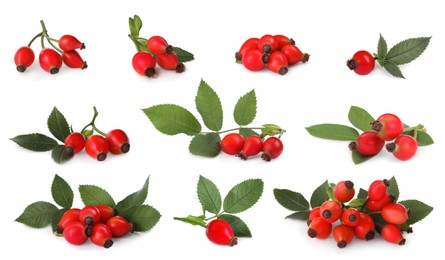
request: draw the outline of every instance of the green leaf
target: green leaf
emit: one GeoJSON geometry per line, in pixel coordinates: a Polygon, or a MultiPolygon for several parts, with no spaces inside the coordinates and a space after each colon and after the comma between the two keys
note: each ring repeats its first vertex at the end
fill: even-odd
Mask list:
{"type": "Polygon", "coordinates": [[[198,225],[203,227],[206,228],[205,216],[204,215],[200,216],[194,216],[190,215],[184,218],[174,217],[175,220],[177,220],[194,225],[198,225]]]}
{"type": "Polygon", "coordinates": [[[143,25],[141,18],[137,15],[134,15],[133,22],[134,20],[134,25],[137,32],[136,37],[139,37],[140,31],[143,25]]]}
{"type": "Polygon", "coordinates": [[[200,176],[198,181],[197,190],[198,198],[200,202],[203,207],[203,209],[211,213],[217,214],[220,212],[222,204],[222,200],[221,195],[217,187],[213,182],[206,178],[202,176],[200,176]]]}
{"type": "Polygon", "coordinates": [[[351,155],[352,157],[352,161],[353,159],[354,164],[359,164],[364,162],[374,157],[374,154],[373,156],[369,156],[363,155],[357,151],[355,150],[356,151],[352,151],[351,155]]]}
{"type": "Polygon", "coordinates": [[[314,190],[311,196],[310,203],[312,208],[314,208],[322,205],[325,201],[329,200],[329,196],[327,193],[327,188],[329,188],[330,187],[328,182],[327,180],[314,190]]]}
{"type": "Polygon", "coordinates": [[[213,131],[217,131],[221,130],[223,121],[223,114],[221,102],[217,94],[205,81],[201,79],[201,80],[195,100],[196,104],[196,107],[202,118],[204,123],[207,127],[209,129],[213,131]]]}
{"type": "Polygon", "coordinates": [[[398,199],[400,194],[397,182],[394,176],[389,180],[389,184],[390,183],[388,188],[387,193],[395,197],[395,203],[398,199]]]}
{"type": "Polygon", "coordinates": [[[225,198],[223,204],[223,208],[226,213],[231,213],[233,214],[242,212],[248,209],[254,205],[258,201],[262,194],[264,185],[263,181],[260,179],[249,179],[238,184],[231,189],[225,198]]]}
{"type": "Polygon", "coordinates": [[[348,126],[335,124],[321,124],[317,125],[314,125],[306,128],[307,131],[313,136],[320,138],[333,140],[348,141],[352,141],[356,140],[359,135],[356,129],[348,126]]]}
{"type": "Polygon", "coordinates": [[[278,135],[282,135],[285,131],[285,130],[281,128],[281,127],[274,124],[264,124],[261,129],[261,137],[278,135]]]}
{"type": "Polygon", "coordinates": [[[348,114],[349,121],[350,121],[352,125],[364,132],[373,130],[371,125],[374,120],[374,119],[367,111],[362,108],[355,106],[351,106],[351,107],[348,114]]]}
{"type": "Polygon", "coordinates": [[[148,47],[147,42],[148,40],[144,38],[137,38],[136,40],[139,47],[139,50],[142,51],[148,52],[154,56],[155,57],[156,55],[149,50],[148,47]]]}
{"type": "Polygon", "coordinates": [[[57,211],[53,214],[51,224],[52,232],[55,233],[57,232],[57,227],[59,223],[61,218],[66,211],[68,211],[68,208],[63,208],[57,211]]]}
{"type": "Polygon", "coordinates": [[[26,207],[24,211],[15,221],[19,222],[33,228],[42,228],[47,226],[51,224],[53,215],[57,212],[58,208],[54,205],[48,202],[40,201],[31,204],[26,207]]]}
{"type": "Polygon", "coordinates": [[[259,136],[259,134],[253,130],[252,129],[244,128],[240,128],[239,130],[239,134],[241,134],[245,139],[249,137],[250,136],[255,135],[259,136]]]}
{"type": "Polygon", "coordinates": [[[254,119],[256,115],[257,105],[255,90],[253,90],[244,95],[245,96],[240,97],[235,106],[234,111],[234,118],[236,123],[241,126],[245,126],[251,124],[254,119]]]}
{"type": "Polygon", "coordinates": [[[45,135],[38,133],[35,133],[31,134],[19,135],[10,139],[13,141],[23,148],[33,151],[38,152],[42,152],[49,151],[57,147],[58,145],[57,141],[45,135]]]}
{"type": "Polygon", "coordinates": [[[150,206],[146,205],[139,205],[126,209],[119,213],[120,215],[130,222],[136,224],[136,230],[134,231],[143,232],[148,231],[156,225],[160,219],[161,215],[157,210],[150,206]]]}
{"type": "Polygon", "coordinates": [[[355,199],[354,199],[348,203],[348,206],[351,207],[359,209],[365,204],[366,200],[366,198],[357,198],[355,199]]]}
{"type": "Polygon", "coordinates": [[[292,211],[305,211],[310,209],[309,203],[304,197],[301,193],[296,192],[285,189],[275,189],[273,190],[275,198],[279,204],[288,209],[292,211]]]}
{"type": "MultiPolygon", "coordinates": [[[[418,131],[417,133],[417,137],[416,139],[418,143],[418,146],[425,146],[429,145],[434,144],[434,142],[430,135],[427,133],[422,131],[418,131]]],[[[403,133],[414,137],[414,130],[406,132],[403,133]]]]}
{"type": "Polygon", "coordinates": [[[56,138],[63,143],[65,139],[71,132],[68,124],[67,121],[62,113],[55,107],[54,107],[49,117],[48,118],[47,123],[49,130],[52,134],[56,138]]]}
{"type": "Polygon", "coordinates": [[[250,229],[248,227],[243,220],[238,217],[234,215],[227,214],[223,214],[223,215],[218,216],[218,219],[221,219],[227,222],[231,227],[233,231],[235,236],[241,238],[239,237],[244,237],[251,238],[252,236],[250,229]]]}
{"type": "Polygon", "coordinates": [[[407,208],[410,209],[411,215],[407,222],[410,225],[414,224],[422,220],[426,217],[432,212],[433,209],[434,208],[420,201],[416,200],[405,200],[403,201],[397,202],[403,205],[407,208]]]}
{"type": "Polygon", "coordinates": [[[73,191],[67,182],[62,178],[56,174],[53,180],[51,188],[52,197],[57,204],[64,208],[71,208],[73,203],[74,195],[73,191]]]}
{"type": "Polygon", "coordinates": [[[378,45],[378,58],[380,58],[384,59],[386,55],[388,50],[387,49],[387,44],[385,40],[381,34],[380,35],[378,45]]]}
{"type": "Polygon", "coordinates": [[[420,37],[418,38],[413,38],[402,41],[392,47],[388,52],[386,56],[386,60],[391,62],[396,65],[400,65],[408,63],[414,60],[420,56],[424,51],[427,47],[431,38],[432,37],[420,37]]]}
{"type": "Polygon", "coordinates": [[[220,136],[216,133],[209,133],[205,134],[199,134],[193,137],[189,146],[189,151],[194,155],[213,158],[211,157],[216,157],[220,152],[217,148],[217,143],[221,141],[221,140],[220,136]]]}
{"type": "Polygon", "coordinates": [[[80,195],[83,202],[86,206],[89,205],[105,204],[113,208],[115,207],[115,203],[113,199],[109,193],[105,190],[97,186],[91,185],[80,185],[79,188],[80,195]]]}
{"type": "Polygon", "coordinates": [[[191,53],[185,50],[178,47],[173,47],[173,50],[176,55],[177,55],[179,63],[180,62],[184,63],[195,60],[194,59],[194,55],[191,53]]]}
{"type": "Polygon", "coordinates": [[[397,65],[390,61],[387,61],[383,66],[385,70],[386,70],[392,75],[399,78],[405,78],[402,73],[398,66],[399,65],[397,65]]]}
{"type": "Polygon", "coordinates": [[[180,106],[172,104],[160,104],[162,105],[153,106],[142,110],[150,120],[157,130],[165,134],[170,135],[175,135],[181,133],[183,133],[191,136],[199,134],[201,131],[201,125],[198,121],[194,115],[184,108],[180,106]]]}
{"type": "Polygon", "coordinates": [[[149,177],[147,177],[141,189],[129,195],[122,200],[116,204],[115,209],[119,212],[124,210],[138,205],[142,205],[145,201],[147,197],[148,191],[149,181],[149,177]]]}
{"type": "Polygon", "coordinates": [[[326,192],[328,195],[330,200],[337,201],[338,203],[338,201],[334,195],[334,192],[333,187],[329,186],[326,190],[326,192]]]}
{"type": "Polygon", "coordinates": [[[309,214],[310,214],[310,210],[306,210],[308,211],[302,211],[293,213],[285,217],[287,218],[285,219],[305,220],[304,221],[308,220],[309,214]]]}
{"type": "Polygon", "coordinates": [[[57,147],[53,149],[52,154],[52,158],[55,162],[60,164],[65,162],[73,158],[74,154],[73,152],[68,152],[66,149],[65,145],[58,145],[57,147]]]}
{"type": "Polygon", "coordinates": [[[361,188],[360,187],[359,192],[357,196],[357,198],[362,199],[366,199],[368,195],[368,192],[365,190],[361,188]]]}

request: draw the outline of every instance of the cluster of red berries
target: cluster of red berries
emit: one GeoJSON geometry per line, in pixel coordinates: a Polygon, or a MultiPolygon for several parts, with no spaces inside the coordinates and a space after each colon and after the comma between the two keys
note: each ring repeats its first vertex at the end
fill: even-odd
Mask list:
{"type": "Polygon", "coordinates": [[[356,150],[363,155],[368,156],[374,155],[380,152],[385,145],[385,141],[390,141],[394,140],[396,141],[386,144],[387,151],[392,153],[398,160],[408,160],[414,156],[417,150],[418,144],[416,138],[409,135],[404,135],[404,125],[397,115],[387,113],[380,116],[372,124],[373,131],[368,131],[361,134],[356,141],[350,143],[349,147],[351,151],[356,150]]]}
{"type": "Polygon", "coordinates": [[[236,62],[241,62],[248,70],[255,71],[260,71],[267,65],[268,69],[281,75],[285,75],[288,71],[288,66],[301,62],[306,63],[309,58],[309,54],[301,52],[295,44],[294,40],[283,35],[275,35],[273,36],[268,34],[258,38],[251,38],[245,41],[238,52],[235,53],[236,62]]]}
{"type": "Polygon", "coordinates": [[[355,208],[345,206],[343,203],[350,201],[355,195],[354,184],[350,181],[341,181],[335,186],[333,194],[336,200],[328,200],[318,207],[313,208],[310,213],[307,222],[309,227],[308,234],[311,238],[315,238],[326,239],[332,232],[335,240],[339,248],[343,248],[353,240],[354,236],[360,239],[367,240],[374,239],[377,223],[375,223],[371,215],[379,214],[385,222],[383,226],[378,226],[378,230],[384,239],[389,242],[401,245],[405,245],[405,240],[401,231],[398,226],[405,223],[409,219],[410,211],[401,204],[393,203],[394,199],[388,192],[389,180],[376,180],[370,186],[368,190],[368,198],[366,203],[367,213],[362,212],[355,208]],[[340,224],[333,228],[333,223],[340,221],[340,224]]]}
{"type": "Polygon", "coordinates": [[[129,233],[133,233],[136,229],[135,224],[130,223],[124,218],[120,216],[117,216],[117,212],[109,206],[103,204],[99,204],[94,206],[86,206],[82,209],[72,208],[66,211],[62,216],[57,226],[56,233],[63,236],[68,242],[74,245],[80,245],[86,242],[89,238],[95,244],[102,247],[108,248],[113,245],[113,238],[117,238],[122,237],[129,233]]]}
{"type": "Polygon", "coordinates": [[[264,142],[260,136],[256,135],[252,135],[245,139],[241,134],[235,133],[230,133],[225,136],[222,141],[217,144],[217,149],[229,155],[235,155],[244,160],[247,160],[247,158],[254,156],[262,152],[261,158],[266,161],[270,161],[280,156],[283,150],[283,144],[279,138],[273,136],[268,138],[264,142]]]}
{"type": "Polygon", "coordinates": [[[83,69],[87,68],[87,64],[76,50],[77,49],[81,50],[85,48],[84,43],[80,42],[77,38],[71,35],[64,35],[57,40],[49,37],[43,21],[41,21],[42,31],[33,38],[27,46],[20,47],[16,52],[14,58],[15,63],[18,72],[23,72],[33,64],[35,57],[34,52],[31,48],[32,43],[38,38],[41,38],[41,49],[39,56],[39,64],[43,70],[52,74],[58,73],[63,63],[72,68],[78,68],[83,69]],[[44,37],[53,48],[46,48],[44,45],[44,37]],[[57,42],[59,47],[55,46],[53,42],[57,42]]]}

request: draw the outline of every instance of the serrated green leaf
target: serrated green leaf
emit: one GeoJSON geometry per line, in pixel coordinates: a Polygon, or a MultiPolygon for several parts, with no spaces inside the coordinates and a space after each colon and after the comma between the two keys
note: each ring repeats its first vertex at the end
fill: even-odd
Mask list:
{"type": "Polygon", "coordinates": [[[109,193],[105,190],[97,186],[91,185],[80,185],[79,188],[79,192],[84,205],[92,205],[103,204],[108,205],[108,206],[113,208],[115,207],[115,203],[113,199],[109,193]]]}
{"type": "Polygon", "coordinates": [[[368,192],[365,190],[361,188],[360,187],[359,192],[357,196],[357,198],[364,199],[366,199],[368,195],[368,192]]]}
{"type": "Polygon", "coordinates": [[[134,23],[134,19],[130,17],[129,16],[129,20],[128,21],[130,33],[132,37],[137,38],[138,36],[137,30],[134,23]]]}
{"type": "Polygon", "coordinates": [[[184,218],[176,217],[173,218],[176,220],[177,220],[193,225],[198,225],[203,227],[206,228],[205,216],[204,215],[200,216],[194,216],[190,215],[184,218]]]}
{"type": "Polygon", "coordinates": [[[249,179],[238,184],[232,188],[226,196],[223,203],[223,208],[224,212],[234,214],[242,212],[248,209],[254,205],[258,201],[262,194],[264,185],[263,181],[260,179],[249,179]]]}
{"type": "Polygon", "coordinates": [[[69,152],[68,149],[67,151],[65,145],[58,145],[57,147],[52,150],[52,155],[51,153],[52,158],[55,162],[60,164],[65,162],[73,158],[74,154],[73,152],[69,152]]]}
{"type": "Polygon", "coordinates": [[[310,212],[310,210],[306,210],[308,211],[302,211],[293,213],[285,217],[287,218],[285,219],[305,220],[304,221],[308,220],[310,212]]]}
{"type": "Polygon", "coordinates": [[[325,201],[329,200],[329,196],[326,189],[330,187],[328,182],[327,180],[314,190],[311,196],[310,203],[312,208],[314,208],[322,205],[325,201]]]}
{"type": "Polygon", "coordinates": [[[223,214],[217,217],[220,219],[226,221],[231,227],[233,231],[235,236],[240,238],[243,237],[247,237],[251,239],[252,235],[250,230],[243,220],[238,217],[234,215],[227,214],[223,214]]]}
{"type": "Polygon", "coordinates": [[[359,164],[364,162],[374,157],[374,154],[373,156],[369,156],[363,155],[357,151],[356,150],[351,152],[352,159],[354,163],[355,164],[359,164]]]}
{"type": "Polygon", "coordinates": [[[143,185],[141,189],[129,195],[122,200],[116,204],[115,209],[119,212],[124,210],[138,205],[142,205],[145,201],[147,197],[148,192],[149,180],[149,176],[148,176],[143,185]]]}
{"type": "Polygon", "coordinates": [[[58,208],[54,205],[48,202],[43,201],[39,201],[31,204],[26,207],[24,211],[15,221],[19,222],[33,228],[42,228],[47,226],[51,224],[53,215],[57,212],[58,208]]]}
{"type": "Polygon", "coordinates": [[[193,137],[189,146],[189,151],[194,155],[213,158],[211,157],[216,157],[220,152],[217,148],[217,143],[221,141],[221,140],[220,136],[216,133],[209,133],[205,134],[199,134],[193,137]]]}
{"type": "Polygon", "coordinates": [[[348,126],[335,124],[321,124],[317,125],[314,125],[306,128],[307,131],[313,136],[320,138],[332,140],[348,141],[352,141],[356,140],[359,135],[356,129],[348,126]]]}
{"type": "Polygon", "coordinates": [[[206,178],[200,175],[197,187],[197,192],[198,198],[200,202],[204,209],[205,210],[211,213],[217,214],[220,212],[222,205],[222,200],[221,195],[217,187],[213,182],[206,178]]]}
{"type": "Polygon", "coordinates": [[[161,215],[156,209],[150,206],[146,205],[140,205],[128,208],[118,214],[123,217],[130,222],[136,224],[136,230],[134,231],[143,232],[148,231],[156,225],[160,219],[161,215]]]}
{"type": "Polygon", "coordinates": [[[62,178],[56,174],[53,180],[51,188],[52,197],[57,204],[64,208],[71,208],[73,203],[74,195],[73,191],[67,182],[62,178]]]}
{"type": "Polygon", "coordinates": [[[382,233],[381,232],[382,227],[388,224],[383,218],[381,215],[382,214],[369,214],[373,220],[375,224],[375,229],[378,233],[382,233]]]}
{"type": "Polygon", "coordinates": [[[255,135],[259,136],[259,134],[253,130],[252,129],[244,128],[240,128],[239,130],[239,134],[241,134],[245,139],[249,137],[250,136],[255,135]]]}
{"type": "Polygon", "coordinates": [[[352,125],[364,132],[373,130],[372,129],[371,123],[375,120],[374,119],[365,109],[355,106],[351,106],[351,107],[348,114],[349,121],[350,121],[352,125]]]}
{"type": "Polygon", "coordinates": [[[161,104],[147,108],[142,110],[146,115],[158,131],[168,135],[175,135],[181,133],[183,133],[191,136],[199,134],[201,131],[201,125],[193,114],[184,108],[177,105],[171,104],[161,104]]]}
{"type": "Polygon", "coordinates": [[[432,212],[433,209],[434,208],[420,201],[416,200],[406,200],[397,202],[403,205],[410,210],[411,217],[406,222],[410,225],[414,224],[422,220],[426,217],[432,212]]]}
{"type": "Polygon", "coordinates": [[[56,211],[52,217],[51,226],[53,234],[57,232],[57,227],[59,223],[61,218],[66,211],[68,211],[68,208],[63,208],[57,211],[56,211]]]}
{"type": "Polygon", "coordinates": [[[136,33],[135,37],[139,37],[140,31],[143,25],[141,18],[137,15],[134,15],[133,22],[134,20],[134,25],[136,32],[136,33]]]}
{"type": "Polygon", "coordinates": [[[55,107],[54,107],[51,113],[48,118],[47,123],[49,131],[51,132],[54,137],[63,143],[66,138],[71,132],[68,124],[66,119],[62,113],[55,107]]]}
{"type": "Polygon", "coordinates": [[[326,192],[328,195],[330,200],[337,201],[338,201],[336,197],[334,195],[333,187],[329,186],[326,190],[326,192]]]}
{"type": "Polygon", "coordinates": [[[236,123],[241,126],[249,125],[254,119],[256,115],[257,105],[257,101],[256,97],[255,90],[253,90],[244,95],[244,96],[240,97],[235,106],[234,111],[234,118],[236,123]]]}
{"type": "MultiPolygon", "coordinates": [[[[434,141],[428,133],[422,131],[418,131],[417,133],[417,137],[416,139],[418,143],[418,146],[425,146],[429,145],[434,144],[434,141]]],[[[403,133],[414,137],[414,130],[406,132],[403,133]]]]}
{"type": "Polygon", "coordinates": [[[204,123],[208,129],[213,131],[217,131],[221,130],[223,122],[223,114],[222,107],[220,99],[217,94],[205,81],[201,79],[197,94],[195,99],[196,107],[202,118],[204,123]]]}
{"type": "Polygon", "coordinates": [[[279,204],[283,206],[283,207],[292,211],[305,211],[310,209],[309,203],[304,197],[301,193],[300,193],[285,189],[275,189],[273,190],[275,198],[279,204]]]}
{"type": "Polygon", "coordinates": [[[399,65],[397,65],[390,61],[387,61],[383,66],[385,70],[386,70],[392,75],[399,78],[405,78],[402,73],[398,66],[399,65]]]}
{"type": "Polygon", "coordinates": [[[148,40],[144,38],[137,38],[136,40],[138,47],[138,51],[143,51],[147,52],[151,54],[155,57],[157,56],[149,50],[148,47],[147,42],[148,40]]]}
{"type": "Polygon", "coordinates": [[[396,202],[398,199],[400,194],[397,182],[395,178],[396,177],[392,177],[389,181],[389,186],[387,190],[387,193],[393,196],[394,196],[395,200],[394,202],[396,202]]]}
{"type": "Polygon", "coordinates": [[[365,204],[366,200],[366,198],[357,198],[355,199],[354,199],[348,203],[348,206],[351,207],[359,209],[365,204]]]}
{"type": "Polygon", "coordinates": [[[380,35],[378,45],[378,57],[384,59],[386,56],[388,50],[387,49],[387,44],[385,40],[381,34],[380,35]]]}
{"type": "Polygon", "coordinates": [[[388,52],[386,56],[386,60],[391,62],[396,65],[400,65],[408,63],[414,60],[420,56],[424,52],[428,45],[431,37],[421,37],[417,38],[413,38],[402,41],[392,47],[388,52]]]}
{"type": "Polygon", "coordinates": [[[192,53],[178,47],[173,47],[173,50],[176,55],[177,55],[179,63],[180,62],[184,63],[195,60],[194,59],[194,55],[192,53]]]}
{"type": "Polygon", "coordinates": [[[19,135],[13,138],[11,138],[11,140],[18,144],[20,147],[33,151],[38,152],[42,152],[49,151],[55,148],[59,145],[56,140],[52,139],[52,138],[42,134],[38,133],[35,133],[31,134],[19,135]]]}

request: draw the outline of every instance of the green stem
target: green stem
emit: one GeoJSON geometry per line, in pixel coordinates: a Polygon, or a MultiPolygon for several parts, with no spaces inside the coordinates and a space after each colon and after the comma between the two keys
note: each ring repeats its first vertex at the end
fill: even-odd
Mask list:
{"type": "Polygon", "coordinates": [[[423,125],[419,124],[419,125],[412,127],[405,128],[403,129],[403,133],[404,133],[415,130],[423,132],[426,132],[427,131],[425,127],[423,125]]]}
{"type": "Polygon", "coordinates": [[[217,218],[221,215],[225,213],[224,211],[221,212],[211,217],[205,219],[205,221],[211,220],[212,219],[217,218]]]}
{"type": "Polygon", "coordinates": [[[140,46],[139,45],[139,44],[136,39],[135,39],[129,34],[128,36],[133,42],[138,52],[142,51],[141,50],[140,46]]]}
{"type": "Polygon", "coordinates": [[[44,49],[45,48],[44,41],[44,34],[42,33],[40,37],[41,39],[40,38],[41,42],[41,48],[44,49]]]}
{"type": "Polygon", "coordinates": [[[59,40],[52,38],[48,37],[49,40],[52,41],[59,42],[59,40]]]}
{"type": "Polygon", "coordinates": [[[85,126],[82,130],[81,132],[85,132],[83,131],[86,130],[87,127],[92,126],[93,130],[99,133],[100,135],[105,136],[106,136],[106,134],[98,129],[95,125],[95,121],[98,115],[98,112],[95,106],[93,107],[94,113],[93,118],[90,123],[85,126]]]}
{"type": "MultiPolygon", "coordinates": [[[[41,23],[42,31],[42,35],[46,38],[48,42],[54,49],[60,53],[62,53],[62,50],[60,49],[52,43],[52,39],[53,40],[55,39],[50,38],[47,31],[45,24],[43,20],[41,20],[40,23],[41,23]]],[[[43,45],[43,37],[42,39],[42,47],[43,45]]],[[[56,39],[55,41],[57,41],[56,39]]],[[[43,46],[42,48],[44,48],[43,46]]]]}
{"type": "Polygon", "coordinates": [[[31,40],[28,45],[28,47],[31,47],[32,43],[38,38],[42,36],[42,32],[39,33],[31,39],[31,40]]]}

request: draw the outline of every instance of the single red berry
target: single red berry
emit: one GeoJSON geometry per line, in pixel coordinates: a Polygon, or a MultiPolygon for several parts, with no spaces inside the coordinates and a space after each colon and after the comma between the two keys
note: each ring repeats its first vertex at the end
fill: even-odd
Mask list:
{"type": "Polygon", "coordinates": [[[286,45],[282,47],[280,51],[287,57],[288,63],[290,65],[296,64],[296,63],[300,62],[304,63],[308,61],[310,56],[310,55],[306,53],[302,53],[299,49],[299,48],[294,45],[286,45]]]}
{"type": "Polygon", "coordinates": [[[63,232],[63,235],[66,240],[70,243],[74,245],[80,245],[86,242],[88,238],[91,234],[91,228],[87,227],[83,224],[81,222],[77,221],[78,222],[72,222],[66,226],[66,227],[63,232]]]}
{"type": "Polygon", "coordinates": [[[238,52],[235,53],[236,62],[241,62],[243,57],[247,51],[255,49],[257,49],[257,47],[259,39],[257,38],[250,38],[244,42],[240,48],[238,52]]]}
{"type": "Polygon", "coordinates": [[[325,220],[331,223],[335,222],[336,221],[341,217],[342,211],[342,205],[338,202],[330,200],[328,201],[327,201],[322,204],[320,209],[321,215],[325,220]]]}
{"type": "Polygon", "coordinates": [[[206,229],[206,234],[209,240],[217,244],[222,245],[228,245],[233,246],[237,244],[237,236],[236,238],[231,227],[226,221],[220,219],[216,219],[208,223],[206,229]]]}
{"type": "Polygon", "coordinates": [[[107,140],[103,137],[99,135],[92,135],[86,140],[85,145],[85,149],[88,154],[93,158],[97,159],[99,161],[104,161],[106,158],[109,151],[109,145],[107,140]]]}
{"type": "Polygon", "coordinates": [[[266,54],[262,53],[260,50],[256,49],[251,49],[246,52],[242,57],[242,63],[245,67],[246,68],[251,71],[259,71],[263,69],[269,58],[270,57],[266,54]]]}
{"type": "Polygon", "coordinates": [[[354,183],[348,180],[349,181],[341,181],[338,183],[337,184],[334,189],[334,196],[338,201],[343,202],[347,202],[351,200],[354,196],[355,194],[354,183]]]}
{"type": "Polygon", "coordinates": [[[404,245],[406,241],[403,237],[402,233],[398,227],[396,225],[392,224],[387,224],[382,228],[381,233],[382,237],[387,241],[391,243],[399,244],[400,245],[404,245]]]}
{"type": "Polygon", "coordinates": [[[388,180],[386,179],[382,180],[377,180],[371,183],[370,187],[368,189],[368,196],[370,200],[378,201],[384,199],[384,198],[387,194],[387,190],[390,184],[388,180]]]}
{"type": "Polygon", "coordinates": [[[155,71],[156,63],[156,59],[150,53],[142,51],[141,51],[139,52],[138,52],[133,56],[132,63],[134,69],[138,74],[149,77],[155,77],[156,75],[156,69],[155,71]]]}
{"type": "Polygon", "coordinates": [[[321,217],[320,208],[320,206],[313,208],[310,212],[308,217],[307,224],[309,226],[312,220],[316,218],[321,217]]]}
{"type": "Polygon", "coordinates": [[[70,224],[74,222],[78,222],[79,220],[80,209],[76,208],[71,208],[64,213],[59,221],[59,222],[56,229],[57,234],[63,234],[65,228],[70,224]]]}
{"type": "Polygon", "coordinates": [[[105,224],[99,223],[100,224],[95,224],[92,228],[92,232],[90,238],[93,243],[99,246],[104,246],[102,247],[108,248],[112,246],[113,245],[112,234],[111,230],[105,224]]]}
{"type": "Polygon", "coordinates": [[[240,153],[244,145],[244,138],[241,134],[235,133],[232,133],[225,135],[221,142],[217,144],[217,149],[222,151],[227,154],[231,155],[235,155],[240,153]]]}
{"type": "Polygon", "coordinates": [[[307,234],[312,238],[316,238],[323,239],[327,238],[330,234],[332,230],[332,223],[331,223],[327,221],[322,217],[318,217],[318,218],[313,219],[309,225],[309,228],[307,234]]]}
{"type": "Polygon", "coordinates": [[[376,154],[380,152],[382,149],[385,143],[382,139],[379,138],[377,133],[373,131],[369,131],[363,133],[358,137],[356,141],[350,143],[348,147],[352,151],[356,150],[361,154],[367,156],[371,156],[376,154]]]}
{"type": "Polygon", "coordinates": [[[129,223],[126,219],[120,216],[116,216],[111,218],[106,222],[106,224],[111,231],[114,238],[115,237],[121,237],[131,232],[132,234],[135,230],[135,228],[134,224],[129,223]]]}
{"type": "Polygon", "coordinates": [[[85,69],[88,67],[86,61],[84,61],[78,52],[74,50],[70,51],[66,51],[62,52],[62,59],[65,64],[69,67],[72,68],[76,68],[85,69]]]}
{"type": "Polygon", "coordinates": [[[261,152],[262,150],[263,143],[261,138],[260,137],[256,135],[252,135],[247,138],[244,143],[243,149],[241,151],[237,156],[246,161],[248,157],[254,156],[261,152]]]}
{"type": "Polygon", "coordinates": [[[375,62],[374,58],[369,52],[362,50],[355,53],[352,58],[347,61],[347,65],[350,69],[355,71],[357,74],[362,75],[366,75],[372,72],[375,66],[375,62]]]}
{"type": "Polygon", "coordinates": [[[333,236],[336,242],[337,242],[337,246],[340,248],[344,248],[353,240],[354,236],[354,230],[352,227],[342,224],[335,227],[334,226],[333,232],[333,236]]]}
{"type": "Polygon", "coordinates": [[[50,74],[54,74],[58,73],[60,68],[62,65],[62,58],[60,54],[56,51],[52,49],[48,48],[43,48],[45,49],[42,49],[39,55],[39,63],[42,69],[50,73],[50,74]]]}
{"type": "Polygon", "coordinates": [[[98,210],[100,214],[100,222],[104,224],[106,224],[108,220],[116,215],[116,211],[114,209],[107,205],[103,204],[98,204],[94,206],[98,209],[98,210]]]}
{"type": "Polygon", "coordinates": [[[360,213],[357,209],[353,208],[349,208],[345,210],[344,210],[341,215],[341,219],[344,224],[350,227],[358,226],[357,225],[360,219],[360,213]]]}
{"type": "Polygon", "coordinates": [[[366,205],[366,206],[371,212],[379,211],[385,206],[391,203],[395,200],[394,196],[390,195],[391,194],[386,194],[384,198],[378,201],[371,200],[367,200],[366,205]]]}
{"type": "Polygon", "coordinates": [[[372,124],[372,129],[376,131],[379,138],[380,138],[385,141],[389,141],[393,140],[400,135],[401,135],[404,129],[404,126],[401,120],[396,115],[387,113],[382,115],[375,120],[372,124]]]}
{"type": "Polygon", "coordinates": [[[167,42],[163,37],[159,36],[152,36],[152,37],[148,39],[147,44],[148,49],[153,53],[156,55],[167,53],[167,54],[171,54],[173,51],[173,47],[167,43],[167,42]]]}
{"type": "Polygon", "coordinates": [[[94,206],[84,206],[86,207],[82,208],[79,214],[79,221],[83,223],[88,226],[91,226],[97,223],[100,223],[101,218],[99,210],[94,206]]]}
{"type": "Polygon", "coordinates": [[[278,43],[278,45],[277,50],[281,50],[283,46],[290,45],[295,45],[295,41],[291,38],[286,37],[288,36],[280,35],[274,35],[273,37],[278,43]]]}
{"type": "Polygon", "coordinates": [[[264,35],[259,39],[257,47],[260,50],[265,53],[271,53],[277,50],[279,45],[279,42],[271,35],[264,35]]]}
{"type": "Polygon", "coordinates": [[[77,49],[84,49],[85,47],[84,43],[81,43],[78,39],[71,35],[63,35],[59,40],[58,45],[59,43],[59,46],[62,50],[67,52],[70,51],[77,49]]]}
{"type": "Polygon", "coordinates": [[[183,63],[179,62],[178,56],[173,52],[169,53],[171,54],[165,53],[163,53],[156,56],[156,61],[159,66],[164,69],[169,70],[174,70],[178,73],[181,73],[185,71],[185,66],[183,63]]]}
{"type": "Polygon", "coordinates": [[[109,146],[109,151],[113,154],[118,154],[127,153],[130,149],[129,139],[125,132],[119,129],[114,129],[107,133],[106,138],[108,142],[109,146]]]}
{"type": "Polygon", "coordinates": [[[375,227],[373,219],[367,214],[365,213],[360,213],[360,218],[358,223],[354,228],[354,233],[357,238],[366,240],[370,240],[374,239],[375,233],[375,227]]]}
{"type": "Polygon", "coordinates": [[[16,52],[14,58],[14,63],[15,61],[17,71],[22,72],[24,72],[27,68],[33,64],[35,57],[33,50],[29,47],[27,46],[23,46],[25,47],[20,47],[16,52]]]}
{"type": "Polygon", "coordinates": [[[266,161],[270,161],[280,156],[282,152],[284,147],[282,142],[279,138],[273,137],[268,137],[263,144],[263,153],[261,157],[262,159],[266,161]]]}
{"type": "Polygon", "coordinates": [[[272,71],[281,75],[285,75],[288,71],[288,61],[286,55],[281,52],[280,52],[277,51],[270,54],[268,64],[267,62],[268,69],[272,71]]]}
{"type": "Polygon", "coordinates": [[[65,144],[67,153],[74,153],[74,154],[79,152],[82,151],[85,146],[85,140],[84,136],[80,133],[79,132],[75,132],[70,134],[65,138],[64,143],[65,144]]]}
{"type": "Polygon", "coordinates": [[[397,159],[402,160],[408,160],[412,158],[416,153],[418,145],[418,144],[417,140],[413,137],[408,135],[402,135],[398,137],[397,137],[395,141],[386,145],[386,149],[394,155],[397,159]]]}
{"type": "Polygon", "coordinates": [[[381,211],[381,215],[385,221],[391,224],[399,225],[403,224],[409,219],[410,215],[410,210],[405,207],[404,205],[396,203],[390,203],[382,208],[381,211]]]}

